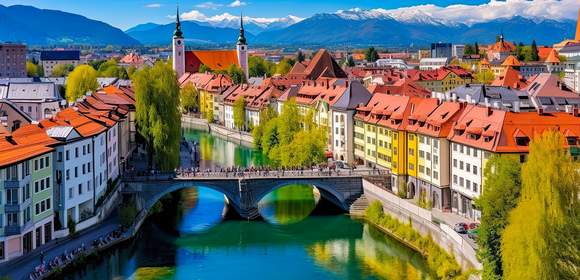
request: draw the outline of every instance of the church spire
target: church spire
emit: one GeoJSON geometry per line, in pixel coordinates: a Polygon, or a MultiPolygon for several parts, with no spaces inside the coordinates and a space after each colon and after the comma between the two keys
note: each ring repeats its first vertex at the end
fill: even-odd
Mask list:
{"type": "Polygon", "coordinates": [[[183,34],[181,30],[181,26],[179,14],[179,6],[177,6],[176,19],[176,27],[174,33],[174,37],[178,38],[182,38],[183,36],[183,34]]]}
{"type": "Polygon", "coordinates": [[[240,34],[238,40],[238,45],[247,45],[243,23],[243,16],[244,15],[240,14],[240,34]]]}

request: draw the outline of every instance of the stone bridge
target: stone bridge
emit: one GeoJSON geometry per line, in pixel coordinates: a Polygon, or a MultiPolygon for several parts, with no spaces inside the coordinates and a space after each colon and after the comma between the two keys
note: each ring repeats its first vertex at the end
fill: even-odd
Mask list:
{"type": "Polygon", "coordinates": [[[141,201],[142,205],[141,209],[148,210],[162,197],[177,190],[194,187],[207,187],[223,193],[227,199],[227,203],[244,219],[255,219],[259,217],[258,204],[260,200],[273,191],[284,186],[295,184],[306,184],[315,186],[320,192],[321,196],[328,200],[343,210],[348,211],[351,203],[363,194],[362,182],[363,175],[377,174],[378,170],[334,171],[308,171],[242,172],[237,173],[229,172],[204,172],[146,176],[127,176],[124,180],[124,193],[137,194],[141,201]]]}

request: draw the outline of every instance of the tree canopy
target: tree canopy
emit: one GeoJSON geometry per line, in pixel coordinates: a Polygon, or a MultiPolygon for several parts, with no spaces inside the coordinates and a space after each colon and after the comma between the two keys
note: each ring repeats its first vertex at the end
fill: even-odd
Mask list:
{"type": "Polygon", "coordinates": [[[120,66],[118,66],[118,62],[114,59],[110,59],[99,65],[98,70],[97,68],[99,77],[113,77],[123,79],[127,79],[130,77],[129,76],[126,69],[120,66]]]}
{"type": "Polygon", "coordinates": [[[30,61],[27,61],[26,64],[26,68],[27,76],[30,77],[42,77],[43,75],[43,71],[42,66],[37,64],[30,61]]]}
{"type": "Polygon", "coordinates": [[[136,119],[139,133],[146,140],[150,153],[153,157],[150,159],[150,167],[152,164],[151,160],[154,160],[156,167],[161,170],[172,170],[178,166],[179,162],[179,158],[181,119],[181,115],[179,111],[180,105],[180,93],[176,75],[171,66],[164,62],[157,62],[152,68],[146,67],[134,74],[132,82],[135,89],[136,101],[136,119]]]}
{"type": "Polygon", "coordinates": [[[276,65],[275,70],[276,68],[275,72],[276,74],[285,75],[290,72],[294,63],[293,62],[295,61],[292,61],[286,58],[284,58],[276,65]]]}
{"type": "Polygon", "coordinates": [[[301,52],[303,51],[299,50],[296,55],[296,61],[299,62],[303,62],[305,59],[305,55],[301,52]]]}
{"type": "Polygon", "coordinates": [[[180,90],[180,94],[181,104],[183,111],[188,112],[194,112],[198,110],[199,106],[199,91],[194,87],[192,83],[188,83],[180,90]]]}
{"type": "Polygon", "coordinates": [[[475,74],[475,78],[479,83],[486,84],[490,84],[495,80],[495,76],[493,72],[490,70],[482,70],[475,74]]]}
{"type": "Polygon", "coordinates": [[[53,69],[51,75],[53,77],[65,77],[70,74],[69,73],[75,69],[74,65],[70,64],[57,64],[53,69]]]}
{"type": "Polygon", "coordinates": [[[482,211],[481,223],[479,230],[479,238],[477,242],[479,246],[478,255],[483,264],[483,279],[501,279],[503,274],[501,256],[501,238],[503,231],[507,224],[509,212],[515,207],[520,195],[521,183],[521,165],[519,156],[515,155],[494,155],[488,161],[484,169],[485,191],[476,202],[478,207],[482,211]]]}
{"type": "Polygon", "coordinates": [[[369,47],[365,52],[365,60],[368,62],[374,62],[378,60],[379,59],[379,55],[377,50],[373,47],[369,47]]]}
{"type": "Polygon", "coordinates": [[[580,191],[580,177],[577,164],[573,162],[569,153],[563,146],[564,140],[558,132],[549,131],[531,142],[529,158],[522,168],[522,182],[521,195],[516,207],[509,215],[509,223],[505,229],[501,241],[501,245],[504,279],[576,279],[580,272],[580,239],[577,235],[580,231],[580,200],[578,195],[580,191]]]}
{"type": "Polygon", "coordinates": [[[249,74],[250,77],[262,77],[266,76],[268,77],[272,76],[273,72],[275,71],[275,67],[274,63],[267,61],[261,57],[257,56],[250,56],[248,60],[248,64],[249,74]]]}
{"type": "Polygon", "coordinates": [[[231,65],[230,65],[227,71],[227,73],[232,80],[235,84],[241,84],[246,82],[246,78],[244,73],[242,69],[239,67],[233,64],[231,65]]]}
{"type": "Polygon", "coordinates": [[[68,101],[72,102],[83,96],[90,91],[95,91],[99,86],[97,79],[97,73],[91,66],[87,65],[79,65],[70,73],[67,80],[65,96],[68,101]]]}
{"type": "Polygon", "coordinates": [[[233,104],[233,114],[234,126],[238,129],[243,129],[246,122],[245,111],[246,103],[245,98],[241,95],[233,104]]]}

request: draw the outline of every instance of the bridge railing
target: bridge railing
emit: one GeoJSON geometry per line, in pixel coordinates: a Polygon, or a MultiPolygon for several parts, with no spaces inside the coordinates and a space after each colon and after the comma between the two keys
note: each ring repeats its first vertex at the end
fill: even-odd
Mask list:
{"type": "Polygon", "coordinates": [[[235,171],[213,170],[200,171],[190,170],[177,170],[174,172],[156,172],[128,174],[124,175],[126,181],[160,181],[176,179],[238,179],[267,178],[289,178],[312,177],[346,177],[361,176],[384,175],[389,175],[388,171],[377,169],[338,169],[334,170],[322,169],[302,169],[300,170],[245,170],[235,171]]]}

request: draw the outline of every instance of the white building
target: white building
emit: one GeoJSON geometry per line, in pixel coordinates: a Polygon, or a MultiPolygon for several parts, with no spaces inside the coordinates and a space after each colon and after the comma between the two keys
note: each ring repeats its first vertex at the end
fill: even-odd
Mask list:
{"type": "Polygon", "coordinates": [[[53,71],[55,67],[62,64],[67,65],[71,65],[75,68],[80,62],[80,50],[59,50],[55,51],[51,50],[49,51],[41,51],[40,58],[40,65],[42,65],[44,72],[44,76],[48,77],[52,76],[53,71]]]}
{"type": "Polygon", "coordinates": [[[55,84],[50,82],[22,82],[10,81],[6,90],[0,89],[0,99],[7,99],[13,103],[22,111],[29,115],[32,120],[37,121],[47,118],[49,118],[60,111],[60,103],[62,99],[55,84]]]}
{"type": "Polygon", "coordinates": [[[405,70],[406,69],[411,69],[403,59],[379,59],[374,63],[379,67],[391,67],[393,68],[405,70]]]}
{"type": "Polygon", "coordinates": [[[443,57],[441,58],[422,58],[420,61],[419,69],[422,70],[435,70],[443,67],[447,65],[448,63],[448,58],[443,57]]]}
{"type": "Polygon", "coordinates": [[[455,44],[453,45],[452,46],[452,57],[461,58],[462,58],[465,53],[465,45],[455,44]]]}

